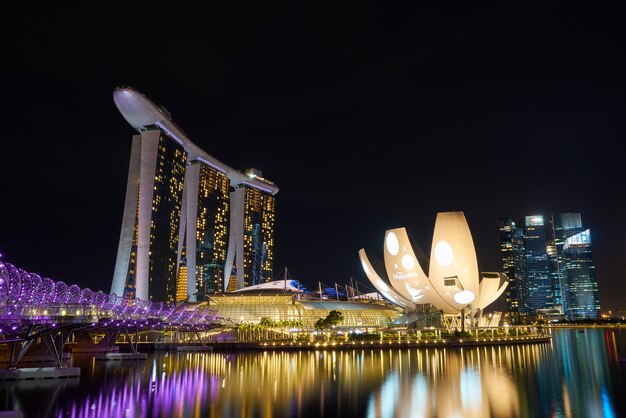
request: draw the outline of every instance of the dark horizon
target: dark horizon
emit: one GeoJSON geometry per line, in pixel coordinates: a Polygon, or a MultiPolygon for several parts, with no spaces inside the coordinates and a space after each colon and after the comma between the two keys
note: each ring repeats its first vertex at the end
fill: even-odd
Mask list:
{"type": "Polygon", "coordinates": [[[242,170],[253,166],[278,185],[274,275],[286,267],[309,288],[354,280],[367,283],[356,254],[360,247],[381,256],[385,230],[405,225],[428,255],[437,211],[463,210],[473,236],[481,271],[502,271],[497,218],[566,212],[581,212],[583,226],[590,228],[602,311],[626,307],[626,278],[619,263],[626,246],[621,233],[626,227],[622,164],[626,108],[624,47],[619,10],[612,4],[534,1],[525,3],[468,4],[455,9],[433,2],[398,11],[366,4],[355,8],[339,5],[261,4],[215,7],[212,11],[180,10],[148,13],[135,4],[116,11],[103,6],[69,11],[57,8],[49,14],[14,14],[2,29],[7,61],[1,70],[5,80],[3,161],[0,167],[3,193],[1,247],[2,260],[54,279],[109,292],[120,232],[133,129],[113,105],[112,91],[120,85],[132,86],[171,112],[173,119],[196,144],[224,163],[242,170]]]}

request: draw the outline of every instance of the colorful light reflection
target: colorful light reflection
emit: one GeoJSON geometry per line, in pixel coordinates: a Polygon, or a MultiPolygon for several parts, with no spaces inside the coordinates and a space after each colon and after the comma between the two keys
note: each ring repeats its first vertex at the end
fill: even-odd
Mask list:
{"type": "MultiPolygon", "coordinates": [[[[203,353],[151,352],[146,362],[96,362],[88,357],[81,363],[76,358],[74,364],[81,367],[80,383],[58,382],[13,382],[0,384],[0,409],[23,411],[24,416],[45,416],[70,418],[135,417],[283,417],[340,416],[381,418],[410,416],[431,417],[523,417],[553,416],[572,417],[584,416],[611,417],[624,416],[624,406],[619,403],[621,393],[626,391],[624,377],[613,357],[608,357],[603,330],[588,330],[583,334],[565,331],[555,331],[553,343],[452,349],[369,349],[338,351],[215,352],[203,353]]],[[[620,334],[617,339],[617,350],[626,346],[626,338],[620,334]]]]}

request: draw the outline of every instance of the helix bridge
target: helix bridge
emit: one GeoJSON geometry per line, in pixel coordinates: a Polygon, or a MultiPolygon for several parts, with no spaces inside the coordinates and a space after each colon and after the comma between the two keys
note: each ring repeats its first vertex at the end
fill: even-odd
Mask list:
{"type": "Polygon", "coordinates": [[[137,352],[138,332],[143,331],[175,331],[196,333],[209,330],[217,326],[217,311],[210,309],[204,304],[194,306],[183,304],[155,302],[119,296],[89,289],[42,277],[34,273],[29,273],[11,264],[0,261],[0,346],[8,345],[10,349],[9,368],[14,368],[32,346],[43,345],[52,354],[58,364],[62,365],[63,346],[73,334],[84,335],[100,334],[107,336],[99,342],[108,350],[113,346],[121,333],[125,334],[133,352],[137,352]],[[131,333],[135,332],[135,344],[132,344],[131,333]]]}

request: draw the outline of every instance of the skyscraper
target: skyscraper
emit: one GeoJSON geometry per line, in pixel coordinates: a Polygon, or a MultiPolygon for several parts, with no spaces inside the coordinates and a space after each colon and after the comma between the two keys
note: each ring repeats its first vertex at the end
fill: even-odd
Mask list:
{"type": "Polygon", "coordinates": [[[511,304],[517,306],[518,314],[517,318],[513,317],[514,323],[521,323],[526,322],[526,317],[532,312],[529,307],[528,294],[527,271],[527,265],[524,230],[523,224],[514,229],[512,233],[513,260],[514,264],[514,273],[517,290],[516,295],[517,299],[511,301],[511,304]]]}
{"type": "Polygon", "coordinates": [[[597,319],[600,314],[600,307],[598,291],[592,252],[592,243],[590,230],[583,228],[580,213],[561,213],[552,215],[552,222],[556,246],[558,271],[561,287],[564,315],[569,319],[581,319],[586,318],[597,319]]]}
{"type": "Polygon", "coordinates": [[[238,287],[272,279],[274,215],[274,196],[279,190],[273,183],[261,177],[260,172],[251,169],[247,174],[233,169],[212,157],[189,140],[185,133],[172,121],[169,112],[153,103],[142,94],[131,88],[119,88],[114,91],[114,102],[124,117],[139,133],[133,137],[123,220],[111,292],[129,297],[167,302],[185,299],[190,301],[201,300],[209,293],[226,290],[235,261],[242,266],[235,269],[238,287]]]}
{"type": "Polygon", "coordinates": [[[554,307],[554,297],[553,284],[551,283],[550,268],[548,257],[547,249],[546,226],[542,215],[525,216],[524,233],[526,256],[526,275],[528,298],[528,307],[531,312],[537,309],[544,309],[554,307]]]}
{"type": "MultiPolygon", "coordinates": [[[[267,282],[273,280],[273,261],[274,243],[273,239],[275,216],[274,206],[275,202],[273,195],[246,185],[242,185],[232,190],[231,195],[233,213],[244,213],[242,218],[235,218],[231,215],[231,230],[227,260],[226,278],[231,276],[233,270],[228,268],[232,266],[236,272],[238,288],[267,282]]],[[[257,179],[262,175],[259,171],[251,169],[247,171],[247,175],[257,179]]]]}
{"type": "Polygon", "coordinates": [[[523,222],[515,222],[509,218],[499,218],[499,225],[501,240],[501,251],[504,269],[510,280],[507,302],[511,322],[516,323],[532,320],[538,310],[548,310],[561,312],[570,319],[581,318],[593,318],[599,315],[599,305],[595,270],[591,253],[591,238],[589,230],[583,229],[579,214],[553,214],[551,221],[548,225],[543,215],[524,216],[523,222]]]}
{"type": "Polygon", "coordinates": [[[506,302],[511,322],[516,323],[518,322],[517,318],[519,314],[519,300],[516,269],[515,266],[514,237],[516,230],[516,224],[511,218],[505,217],[499,219],[499,227],[501,242],[502,269],[509,279],[509,284],[506,290],[505,295],[506,302]]]}
{"type": "Polygon", "coordinates": [[[271,237],[273,236],[274,214],[274,200],[273,196],[265,194],[258,190],[246,187],[245,192],[244,227],[244,281],[246,286],[258,284],[272,280],[273,241],[271,237]]]}
{"type": "Polygon", "coordinates": [[[179,231],[186,160],[187,154],[181,145],[171,139],[160,129],[150,128],[133,137],[123,220],[112,291],[120,295],[126,294],[130,297],[163,301],[173,301],[175,297],[178,255],[179,231]]]}
{"type": "Polygon", "coordinates": [[[524,223],[517,223],[508,217],[499,218],[499,226],[501,241],[501,252],[503,263],[503,271],[507,276],[509,284],[506,290],[506,302],[510,323],[520,323],[525,321],[525,317],[532,311],[529,307],[528,294],[526,247],[524,229],[524,223]]]}
{"type": "Polygon", "coordinates": [[[224,282],[224,271],[228,241],[230,205],[230,182],[227,175],[215,168],[197,159],[188,164],[186,182],[189,186],[187,190],[184,226],[188,243],[193,242],[194,251],[187,250],[187,264],[195,266],[194,272],[187,270],[187,289],[194,291],[191,300],[205,300],[205,295],[223,290],[224,282]]]}

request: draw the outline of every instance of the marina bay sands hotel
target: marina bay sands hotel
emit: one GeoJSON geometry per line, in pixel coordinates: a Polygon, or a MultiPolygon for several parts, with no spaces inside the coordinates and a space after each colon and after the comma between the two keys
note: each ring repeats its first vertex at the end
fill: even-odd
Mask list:
{"type": "Polygon", "coordinates": [[[123,87],[114,90],[113,97],[116,106],[127,121],[139,133],[133,136],[122,226],[111,292],[133,298],[163,302],[204,300],[207,294],[240,288],[273,280],[273,261],[276,185],[262,177],[261,172],[251,168],[242,173],[219,161],[194,144],[172,120],[168,110],[156,105],[141,93],[131,88],[123,87]]]}

